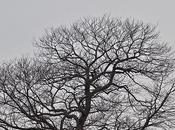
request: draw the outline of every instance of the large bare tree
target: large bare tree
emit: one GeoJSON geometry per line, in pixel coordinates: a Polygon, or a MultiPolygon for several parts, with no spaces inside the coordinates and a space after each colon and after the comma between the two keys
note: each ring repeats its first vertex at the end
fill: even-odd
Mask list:
{"type": "Polygon", "coordinates": [[[1,67],[0,74],[0,127],[6,130],[10,129],[33,130],[125,130],[141,130],[161,128],[168,129],[175,126],[175,108],[174,95],[175,89],[173,77],[174,67],[174,55],[170,47],[159,40],[159,36],[154,26],[137,21],[128,19],[124,20],[117,19],[104,16],[100,18],[91,18],[83,19],[67,27],[60,27],[49,31],[41,38],[36,42],[40,56],[37,60],[31,60],[25,58],[9,64],[5,64],[1,67]]]}

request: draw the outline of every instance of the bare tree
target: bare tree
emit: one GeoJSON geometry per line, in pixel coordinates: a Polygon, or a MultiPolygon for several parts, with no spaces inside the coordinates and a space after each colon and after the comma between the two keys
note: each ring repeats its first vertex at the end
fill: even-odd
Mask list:
{"type": "Polygon", "coordinates": [[[173,79],[174,65],[173,53],[169,47],[165,44],[160,42],[154,26],[140,22],[141,21],[115,19],[105,16],[101,18],[92,18],[84,19],[72,25],[68,28],[64,27],[57,28],[47,32],[36,44],[40,51],[40,55],[39,60],[34,60],[22,59],[14,63],[8,64],[1,67],[0,76],[0,127],[5,129],[38,130],[88,130],[92,129],[97,130],[142,130],[160,128],[165,129],[175,127],[175,113],[174,96],[175,88],[173,79]]]}

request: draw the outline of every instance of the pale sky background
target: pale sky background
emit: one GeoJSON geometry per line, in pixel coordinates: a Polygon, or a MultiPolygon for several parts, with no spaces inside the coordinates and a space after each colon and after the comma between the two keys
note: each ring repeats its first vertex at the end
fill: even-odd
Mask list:
{"type": "Polygon", "coordinates": [[[158,30],[160,31],[162,40],[170,43],[170,45],[175,47],[175,0],[0,0],[0,63],[16,57],[20,57],[22,55],[33,55],[33,45],[34,39],[36,39],[43,35],[45,29],[48,29],[52,27],[57,27],[61,25],[71,24],[73,22],[83,17],[90,16],[102,16],[105,14],[110,14],[114,17],[119,17],[126,18],[128,17],[138,19],[143,21],[146,23],[158,24],[158,30]]]}

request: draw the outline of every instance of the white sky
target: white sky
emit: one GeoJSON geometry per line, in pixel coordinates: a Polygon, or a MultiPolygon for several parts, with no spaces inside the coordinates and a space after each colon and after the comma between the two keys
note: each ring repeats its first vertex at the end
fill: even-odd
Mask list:
{"type": "Polygon", "coordinates": [[[158,24],[158,30],[160,31],[162,40],[169,42],[171,46],[175,46],[175,36],[174,38],[175,30],[175,0],[0,0],[0,62],[12,59],[15,57],[19,57],[22,55],[33,55],[33,48],[32,44],[35,38],[39,38],[44,33],[44,29],[48,29],[54,27],[71,23],[77,20],[82,17],[91,16],[101,16],[105,14],[111,14],[111,16],[124,18],[128,17],[137,19],[154,24],[158,24]]]}

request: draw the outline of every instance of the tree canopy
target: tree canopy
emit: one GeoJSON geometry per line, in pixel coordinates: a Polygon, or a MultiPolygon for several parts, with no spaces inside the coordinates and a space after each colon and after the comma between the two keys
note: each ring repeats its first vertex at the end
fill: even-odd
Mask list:
{"type": "Polygon", "coordinates": [[[160,128],[164,129],[175,128],[175,109],[174,94],[175,90],[173,72],[174,74],[174,54],[171,48],[166,44],[159,40],[159,34],[156,30],[156,27],[150,24],[144,24],[143,22],[129,19],[123,20],[104,16],[97,18],[86,18],[74,23],[68,27],[60,27],[50,30],[34,44],[38,47],[38,55],[33,59],[23,58],[8,64],[3,64],[0,68],[0,128],[6,130],[10,129],[33,130],[125,130],[142,130],[160,128]]]}

